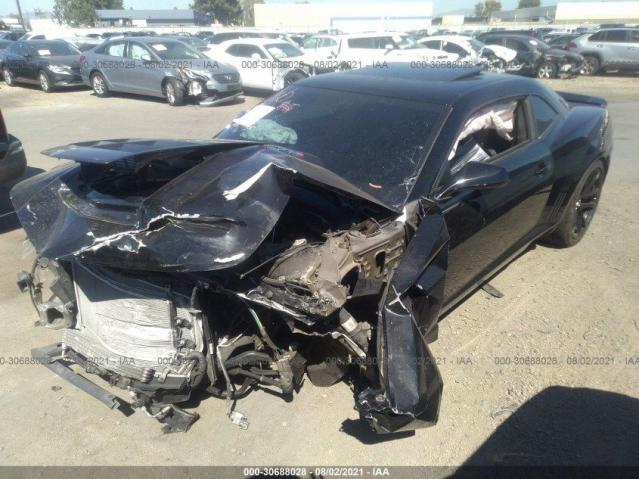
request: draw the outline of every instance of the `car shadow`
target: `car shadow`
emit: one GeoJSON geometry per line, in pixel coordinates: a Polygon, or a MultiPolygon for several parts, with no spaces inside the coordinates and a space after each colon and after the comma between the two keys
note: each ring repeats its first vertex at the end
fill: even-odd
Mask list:
{"type": "MultiPolygon", "coordinates": [[[[149,102],[150,103],[165,104],[169,106],[166,98],[156,97],[123,92],[114,92],[110,91],[108,97],[99,99],[102,100],[107,100],[110,98],[114,98],[149,102]]],[[[216,105],[211,106],[201,105],[193,98],[187,97],[184,98],[184,106],[193,106],[203,108],[213,108],[244,103],[245,99],[242,95],[234,100],[216,105]]],[[[96,98],[99,98],[92,90],[90,94],[96,98]]]]}
{"type": "MultiPolygon", "coordinates": [[[[86,91],[90,88],[85,85],[76,85],[78,86],[64,87],[58,87],[46,94],[58,94],[68,92],[86,91]]],[[[44,94],[44,93],[39,85],[28,83],[17,83],[12,87],[6,86],[6,88],[23,88],[34,91],[38,91],[44,94]]]]}
{"type": "Polygon", "coordinates": [[[46,170],[28,166],[24,173],[20,178],[4,183],[0,187],[0,234],[15,230],[21,227],[10,200],[10,191],[13,186],[19,182],[25,179],[43,172],[46,170]]]}
{"type": "Polygon", "coordinates": [[[639,463],[639,400],[625,395],[596,389],[553,386],[542,391],[521,406],[464,462],[455,475],[463,473],[466,466],[470,472],[475,466],[634,466],[639,463]]]}

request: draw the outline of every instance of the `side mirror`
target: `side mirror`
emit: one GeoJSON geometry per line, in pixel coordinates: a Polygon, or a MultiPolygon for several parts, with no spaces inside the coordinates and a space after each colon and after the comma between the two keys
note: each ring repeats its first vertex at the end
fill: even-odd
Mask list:
{"type": "Polygon", "coordinates": [[[141,55],[140,58],[143,62],[148,63],[152,61],[150,54],[146,53],[145,53],[141,55]]]}
{"type": "Polygon", "coordinates": [[[459,170],[453,177],[451,183],[435,196],[436,201],[448,198],[461,191],[468,190],[479,190],[497,188],[501,187],[509,182],[509,175],[506,169],[502,167],[488,163],[474,161],[470,161],[459,170]]]}

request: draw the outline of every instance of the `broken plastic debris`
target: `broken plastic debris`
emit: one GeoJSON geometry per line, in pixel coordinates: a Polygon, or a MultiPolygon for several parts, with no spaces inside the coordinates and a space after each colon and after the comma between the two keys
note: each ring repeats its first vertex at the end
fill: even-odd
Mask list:
{"type": "Polygon", "coordinates": [[[241,429],[246,430],[249,426],[249,422],[247,417],[242,413],[236,410],[230,411],[229,417],[232,423],[236,425],[241,429]]]}

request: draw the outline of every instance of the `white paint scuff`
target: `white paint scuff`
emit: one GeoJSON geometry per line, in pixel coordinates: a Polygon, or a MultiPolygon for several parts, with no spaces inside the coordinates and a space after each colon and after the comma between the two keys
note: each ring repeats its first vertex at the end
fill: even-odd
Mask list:
{"type": "Polygon", "coordinates": [[[253,186],[272,164],[273,163],[269,163],[252,176],[234,188],[230,190],[225,190],[222,195],[228,200],[234,200],[241,194],[245,192],[253,186]]]}

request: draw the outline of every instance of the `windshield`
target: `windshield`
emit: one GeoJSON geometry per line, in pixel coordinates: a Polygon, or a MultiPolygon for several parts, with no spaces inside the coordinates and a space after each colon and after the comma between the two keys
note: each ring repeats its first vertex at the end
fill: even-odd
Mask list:
{"type": "Polygon", "coordinates": [[[203,59],[207,58],[202,54],[181,42],[175,41],[159,41],[148,43],[148,46],[163,60],[173,60],[196,59],[203,59]]]}
{"type": "Polygon", "coordinates": [[[471,38],[468,41],[474,51],[477,53],[486,45],[484,43],[478,40],[471,38]]]}
{"type": "Polygon", "coordinates": [[[55,56],[78,55],[82,54],[79,50],[70,44],[65,42],[45,43],[36,42],[30,41],[29,45],[40,57],[55,56]]]}
{"type": "Polygon", "coordinates": [[[221,139],[256,141],[279,145],[304,153],[305,160],[323,167],[342,177],[357,187],[391,206],[400,207],[405,201],[416,179],[421,160],[431,142],[441,120],[442,108],[437,105],[364,94],[293,85],[270,98],[230,124],[216,136],[221,139]]]}
{"type": "Polygon", "coordinates": [[[293,57],[302,56],[303,52],[291,44],[289,43],[278,43],[276,44],[271,44],[265,45],[266,50],[276,59],[286,58],[293,57]]]}

